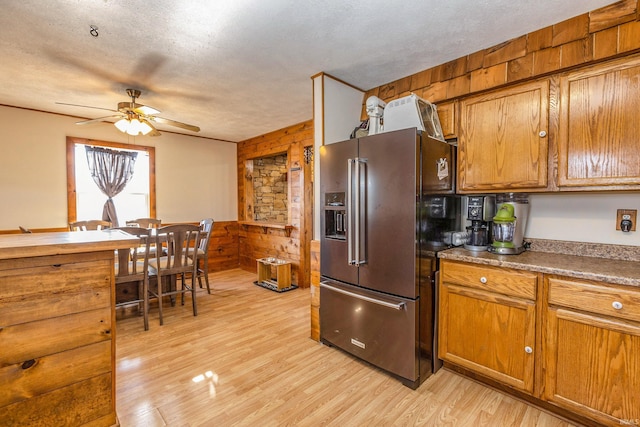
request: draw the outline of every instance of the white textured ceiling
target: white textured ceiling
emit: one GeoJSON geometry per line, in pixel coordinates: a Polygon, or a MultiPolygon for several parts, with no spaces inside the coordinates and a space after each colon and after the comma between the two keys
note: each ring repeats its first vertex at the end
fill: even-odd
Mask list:
{"type": "MultiPolygon", "coordinates": [[[[22,107],[95,119],[109,113],[99,110],[57,105],[61,102],[115,109],[118,102],[127,101],[126,88],[139,88],[143,92],[139,102],[161,110],[160,116],[200,126],[199,135],[216,139],[239,141],[311,119],[312,115],[311,76],[322,71],[362,89],[366,90],[609,4],[612,0],[302,0],[57,0],[3,0],[0,16],[0,104],[22,107]],[[90,34],[90,25],[98,27],[98,38],[90,34]]],[[[159,125],[160,130],[176,130],[186,134],[191,132],[159,125]]]]}

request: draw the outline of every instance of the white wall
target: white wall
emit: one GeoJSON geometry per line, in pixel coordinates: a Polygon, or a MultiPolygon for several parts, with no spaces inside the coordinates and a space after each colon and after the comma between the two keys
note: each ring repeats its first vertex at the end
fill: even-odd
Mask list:
{"type": "Polygon", "coordinates": [[[205,217],[212,217],[217,221],[237,220],[237,201],[236,144],[163,132],[161,137],[131,137],[118,131],[113,125],[101,123],[84,127],[75,125],[76,118],[10,107],[0,106],[0,230],[16,229],[20,225],[31,228],[67,227],[66,155],[66,137],[70,136],[156,147],[156,173],[157,217],[166,222],[198,221],[205,217]]]}
{"type": "Polygon", "coordinates": [[[530,215],[525,233],[526,237],[543,239],[560,240],[640,246],[640,225],[635,232],[626,232],[616,231],[616,209],[637,209],[640,213],[640,192],[628,193],[610,193],[551,194],[529,196],[530,208],[530,215]]]}
{"type": "Polygon", "coordinates": [[[315,172],[314,183],[314,226],[313,235],[316,240],[320,240],[320,205],[321,207],[319,180],[319,150],[322,145],[347,140],[354,129],[360,122],[360,114],[363,102],[364,92],[323,73],[320,73],[312,77],[313,86],[314,142],[314,168],[315,172]]]}
{"type": "Polygon", "coordinates": [[[324,144],[329,144],[342,141],[347,140],[354,129],[360,124],[361,110],[363,102],[364,92],[354,88],[330,77],[324,74],[323,84],[324,96],[324,144]]]}

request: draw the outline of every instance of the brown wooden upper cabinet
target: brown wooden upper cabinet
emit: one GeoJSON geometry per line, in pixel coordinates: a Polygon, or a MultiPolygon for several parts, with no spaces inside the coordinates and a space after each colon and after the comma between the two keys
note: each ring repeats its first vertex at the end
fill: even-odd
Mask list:
{"type": "Polygon", "coordinates": [[[455,138],[457,135],[455,107],[456,105],[455,101],[450,101],[452,102],[447,102],[436,105],[437,109],[438,117],[442,128],[443,134],[446,139],[455,138]]]}
{"type": "Polygon", "coordinates": [[[593,66],[565,74],[560,77],[560,105],[558,147],[558,186],[573,189],[583,186],[589,189],[615,189],[616,185],[623,189],[640,189],[640,151],[637,146],[640,139],[640,55],[593,66]]]}
{"type": "Polygon", "coordinates": [[[540,80],[467,98],[460,101],[459,157],[458,168],[458,193],[517,191],[546,191],[548,184],[547,168],[548,164],[549,80],[540,80]]]}

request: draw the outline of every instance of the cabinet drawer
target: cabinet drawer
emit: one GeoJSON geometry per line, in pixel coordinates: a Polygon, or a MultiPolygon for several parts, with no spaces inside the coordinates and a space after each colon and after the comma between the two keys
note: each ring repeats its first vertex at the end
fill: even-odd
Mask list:
{"type": "Polygon", "coordinates": [[[440,274],[443,282],[457,284],[463,286],[475,288],[507,295],[531,300],[535,300],[536,294],[537,275],[533,273],[525,271],[499,267],[484,266],[448,261],[442,261],[440,274]]]}
{"type": "Polygon", "coordinates": [[[567,307],[589,312],[640,322],[640,290],[625,289],[612,285],[608,285],[600,282],[580,281],[550,276],[548,280],[549,290],[549,304],[567,307]]]}

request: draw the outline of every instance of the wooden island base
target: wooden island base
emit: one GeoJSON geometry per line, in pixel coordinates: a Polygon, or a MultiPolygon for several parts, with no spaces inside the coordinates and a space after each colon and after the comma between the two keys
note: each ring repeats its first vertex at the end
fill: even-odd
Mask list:
{"type": "Polygon", "coordinates": [[[0,426],[107,426],[118,425],[115,404],[115,329],[114,250],[127,248],[138,239],[119,231],[97,231],[9,235],[0,237],[0,358],[0,426]]]}

